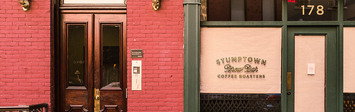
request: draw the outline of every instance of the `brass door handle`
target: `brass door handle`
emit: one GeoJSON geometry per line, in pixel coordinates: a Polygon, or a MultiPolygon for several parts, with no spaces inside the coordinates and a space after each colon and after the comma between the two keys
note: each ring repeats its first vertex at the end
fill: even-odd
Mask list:
{"type": "Polygon", "coordinates": [[[287,90],[291,90],[292,88],[292,73],[291,72],[287,72],[287,90]]]}
{"type": "Polygon", "coordinates": [[[287,72],[287,92],[288,90],[287,95],[291,95],[292,85],[292,73],[291,72],[287,72]]]}
{"type": "Polygon", "coordinates": [[[100,90],[95,88],[94,91],[94,112],[99,112],[100,110],[100,90]]]}

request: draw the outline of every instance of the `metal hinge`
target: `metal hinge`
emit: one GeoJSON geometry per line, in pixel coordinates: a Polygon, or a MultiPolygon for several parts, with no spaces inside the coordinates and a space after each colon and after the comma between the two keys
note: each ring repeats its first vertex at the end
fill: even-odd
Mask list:
{"type": "Polygon", "coordinates": [[[127,98],[127,87],[126,89],[126,100],[127,98]]]}

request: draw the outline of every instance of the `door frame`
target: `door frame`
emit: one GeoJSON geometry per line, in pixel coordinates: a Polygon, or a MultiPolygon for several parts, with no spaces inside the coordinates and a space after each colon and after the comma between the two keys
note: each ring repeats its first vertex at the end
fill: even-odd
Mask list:
{"type": "MultiPolygon", "coordinates": [[[[62,35],[61,32],[61,21],[62,19],[61,14],[123,14],[127,15],[126,6],[123,7],[121,6],[105,8],[101,10],[102,7],[74,7],[64,8],[60,7],[59,0],[53,0],[55,1],[50,1],[54,4],[51,7],[51,41],[51,70],[50,81],[51,103],[50,110],[53,112],[62,111],[64,110],[60,108],[64,105],[62,104],[61,89],[61,83],[59,79],[60,79],[61,56],[61,45],[60,40],[62,35]],[[76,10],[78,9],[83,9],[81,10],[76,10]]],[[[122,40],[123,40],[122,53],[123,51],[123,63],[122,68],[123,76],[123,80],[126,80],[124,84],[123,85],[122,91],[126,92],[126,96],[124,99],[124,103],[125,108],[124,112],[127,111],[127,56],[127,31],[126,29],[127,25],[123,24],[124,29],[122,30],[123,34],[122,40]]],[[[124,22],[127,23],[127,17],[124,22]]]]}
{"type": "Polygon", "coordinates": [[[294,75],[295,71],[294,72],[295,67],[294,66],[295,62],[294,57],[295,59],[295,35],[299,34],[306,35],[325,35],[325,64],[325,76],[326,80],[325,81],[326,85],[325,98],[326,98],[325,103],[325,110],[330,112],[334,112],[342,108],[337,105],[339,100],[342,100],[342,92],[338,90],[340,90],[338,83],[341,79],[340,80],[340,75],[338,71],[339,61],[340,61],[338,53],[339,51],[338,45],[339,43],[339,37],[337,33],[339,29],[336,27],[288,27],[287,32],[287,36],[283,38],[282,45],[282,52],[283,50],[282,57],[282,63],[284,68],[282,70],[282,97],[282,101],[287,103],[281,103],[287,105],[281,106],[289,112],[294,112],[294,97],[295,93],[294,89],[294,79],[295,79],[294,75]],[[291,85],[291,90],[287,90],[287,71],[292,73],[291,78],[292,76],[291,85]],[[290,91],[291,95],[286,94],[290,91]]]}

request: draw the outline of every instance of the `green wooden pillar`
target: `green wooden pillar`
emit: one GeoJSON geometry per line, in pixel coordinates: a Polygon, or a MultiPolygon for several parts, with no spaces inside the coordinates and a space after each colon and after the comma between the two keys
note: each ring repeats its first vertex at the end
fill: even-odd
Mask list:
{"type": "Polygon", "coordinates": [[[200,39],[200,0],[184,0],[184,54],[184,112],[198,112],[199,110],[200,91],[199,82],[199,69],[200,39]]]}

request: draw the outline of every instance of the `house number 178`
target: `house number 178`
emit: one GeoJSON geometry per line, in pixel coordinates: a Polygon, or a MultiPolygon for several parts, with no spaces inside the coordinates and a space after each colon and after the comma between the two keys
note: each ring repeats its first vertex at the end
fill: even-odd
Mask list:
{"type": "MultiPolygon", "coordinates": [[[[317,5],[317,12],[316,10],[317,15],[323,15],[324,13],[323,7],[324,9],[323,5],[317,5]]],[[[311,9],[309,13],[308,14],[308,15],[312,15],[311,14],[314,8],[314,5],[308,5],[306,6],[311,8],[311,9]]],[[[301,5],[302,9],[302,15],[305,15],[305,5],[301,5]]]]}

